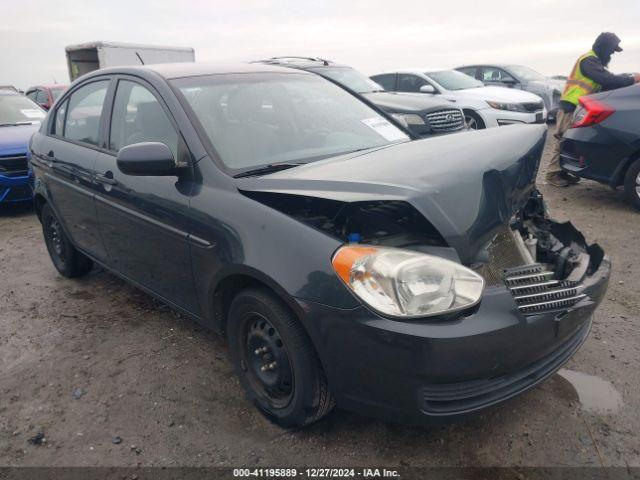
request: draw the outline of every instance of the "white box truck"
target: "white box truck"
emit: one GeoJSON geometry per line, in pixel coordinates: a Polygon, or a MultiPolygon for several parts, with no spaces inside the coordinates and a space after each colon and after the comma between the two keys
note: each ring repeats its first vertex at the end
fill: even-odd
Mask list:
{"type": "Polygon", "coordinates": [[[70,45],[65,48],[70,80],[73,81],[83,74],[105,67],[180,62],[195,62],[195,53],[193,48],[144,45],[108,42],[91,42],[82,44],[70,45]]]}

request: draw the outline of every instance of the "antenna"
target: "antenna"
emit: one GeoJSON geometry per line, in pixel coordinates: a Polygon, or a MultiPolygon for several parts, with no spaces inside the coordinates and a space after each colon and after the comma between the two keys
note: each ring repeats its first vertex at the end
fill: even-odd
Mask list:
{"type": "Polygon", "coordinates": [[[51,74],[54,84],[57,84],[57,81],[54,74],[53,73],[51,74]]]}
{"type": "Polygon", "coordinates": [[[141,65],[145,65],[144,61],[143,60],[139,54],[140,53],[136,52],[135,53],[139,60],[141,64],[141,65]]]}

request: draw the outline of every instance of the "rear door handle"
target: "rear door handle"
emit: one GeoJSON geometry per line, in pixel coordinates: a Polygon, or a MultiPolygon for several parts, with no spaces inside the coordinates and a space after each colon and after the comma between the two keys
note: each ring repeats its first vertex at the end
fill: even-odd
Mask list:
{"type": "Polygon", "coordinates": [[[117,182],[114,178],[106,176],[107,175],[101,174],[96,174],[96,180],[100,183],[108,185],[115,185],[118,183],[117,182]]]}

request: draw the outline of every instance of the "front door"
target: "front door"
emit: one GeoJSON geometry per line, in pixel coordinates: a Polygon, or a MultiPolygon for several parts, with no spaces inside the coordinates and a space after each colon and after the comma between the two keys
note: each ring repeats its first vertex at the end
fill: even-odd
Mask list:
{"type": "Polygon", "coordinates": [[[190,162],[189,153],[168,110],[150,86],[140,81],[119,78],[110,117],[111,123],[107,139],[108,152],[98,154],[96,165],[96,208],[101,231],[111,264],[117,271],[167,300],[194,313],[199,313],[193,280],[188,240],[189,226],[189,198],[192,188],[191,177],[179,178],[175,176],[138,176],[126,175],[119,171],[116,161],[117,151],[127,145],[144,142],[162,142],[170,148],[177,159],[190,162]]]}

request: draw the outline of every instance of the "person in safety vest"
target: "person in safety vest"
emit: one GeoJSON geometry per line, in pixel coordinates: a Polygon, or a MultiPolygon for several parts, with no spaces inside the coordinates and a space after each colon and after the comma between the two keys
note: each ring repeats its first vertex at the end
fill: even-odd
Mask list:
{"type": "Polygon", "coordinates": [[[630,75],[626,74],[616,75],[608,71],[607,67],[614,52],[621,52],[620,39],[613,33],[605,32],[598,35],[590,51],[579,57],[572,70],[560,99],[556,122],[553,153],[548,165],[546,177],[547,182],[558,187],[565,187],[578,182],[579,178],[564,171],[560,168],[560,154],[562,147],[562,138],[564,134],[572,126],[573,113],[579,102],[580,97],[593,93],[625,87],[640,82],[640,73],[630,75]]]}

